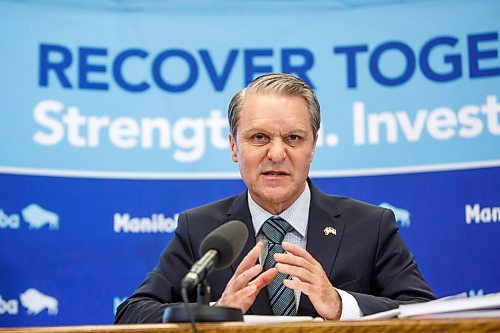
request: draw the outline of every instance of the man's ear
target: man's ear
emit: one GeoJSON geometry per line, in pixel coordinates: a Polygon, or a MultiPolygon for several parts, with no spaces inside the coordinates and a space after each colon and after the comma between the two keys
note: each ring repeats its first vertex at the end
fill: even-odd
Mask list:
{"type": "Polygon", "coordinates": [[[236,163],[238,163],[237,151],[237,147],[235,138],[233,138],[232,134],[229,134],[229,141],[231,152],[232,160],[236,163]]]}

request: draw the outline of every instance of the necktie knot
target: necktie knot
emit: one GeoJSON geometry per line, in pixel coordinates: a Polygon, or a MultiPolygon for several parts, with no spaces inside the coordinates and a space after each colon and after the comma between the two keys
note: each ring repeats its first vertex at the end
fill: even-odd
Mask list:
{"type": "Polygon", "coordinates": [[[277,244],[281,244],[284,238],[287,233],[293,230],[293,227],[286,221],[282,218],[278,216],[273,216],[264,222],[261,228],[263,235],[271,242],[277,244]]]}

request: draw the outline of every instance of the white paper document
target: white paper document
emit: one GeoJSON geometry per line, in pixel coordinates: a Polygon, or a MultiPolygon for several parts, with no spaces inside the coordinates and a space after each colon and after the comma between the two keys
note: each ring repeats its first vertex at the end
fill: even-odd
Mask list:
{"type": "Polygon", "coordinates": [[[301,322],[324,321],[323,318],[318,317],[306,316],[279,316],[267,315],[269,316],[263,315],[244,315],[244,323],[280,323],[301,322]]]}
{"type": "Polygon", "coordinates": [[[399,316],[401,318],[419,316],[443,313],[451,313],[465,311],[489,310],[500,309],[500,293],[493,294],[490,294],[468,298],[461,298],[451,299],[443,301],[439,300],[422,303],[411,304],[407,305],[401,305],[399,308],[400,311],[399,316]]]}
{"type": "Polygon", "coordinates": [[[382,320],[396,317],[403,318],[463,318],[486,317],[498,317],[500,314],[500,293],[496,293],[467,298],[465,292],[461,294],[450,296],[427,302],[404,305],[400,305],[398,308],[362,317],[358,320],[364,321],[369,320],[382,320]]]}
{"type": "Polygon", "coordinates": [[[400,312],[398,307],[397,309],[392,309],[390,310],[377,313],[361,317],[361,318],[355,320],[363,321],[372,320],[381,320],[393,318],[398,316],[400,312]]]}

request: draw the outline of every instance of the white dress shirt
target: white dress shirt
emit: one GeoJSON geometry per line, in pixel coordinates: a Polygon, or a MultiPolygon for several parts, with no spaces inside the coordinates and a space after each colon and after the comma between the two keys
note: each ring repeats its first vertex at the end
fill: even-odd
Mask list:
{"type": "MultiPolygon", "coordinates": [[[[311,194],[308,184],[306,183],[305,190],[293,204],[279,215],[279,216],[287,221],[295,230],[285,234],[284,241],[291,243],[305,249],[307,244],[307,233],[309,210],[311,194]]],[[[261,227],[267,219],[273,215],[258,205],[251,197],[250,193],[248,193],[248,203],[257,242],[262,241],[265,245],[264,250],[260,257],[260,262],[263,263],[267,253],[267,239],[260,231],[261,227]]],[[[350,294],[340,289],[336,288],[341,298],[342,304],[342,311],[340,320],[350,320],[360,318],[363,314],[355,298],[350,294]]],[[[298,311],[301,292],[295,289],[296,305],[298,311]]]]}

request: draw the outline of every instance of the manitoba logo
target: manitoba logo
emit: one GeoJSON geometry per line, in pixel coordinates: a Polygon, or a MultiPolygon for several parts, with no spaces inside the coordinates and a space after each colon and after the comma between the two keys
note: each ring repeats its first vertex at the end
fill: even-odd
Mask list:
{"type": "Polygon", "coordinates": [[[0,295],[0,315],[7,314],[11,315],[15,315],[18,314],[18,301],[15,299],[3,299],[2,295],[0,295]]]}
{"type": "Polygon", "coordinates": [[[152,214],[151,217],[132,217],[127,213],[122,214],[120,213],[114,213],[114,232],[117,233],[171,233],[175,231],[179,214],[175,214],[174,217],[167,217],[163,214],[152,214]]]}
{"type": "MultiPolygon", "coordinates": [[[[19,295],[19,299],[23,307],[27,309],[26,313],[29,315],[37,315],[46,310],[48,315],[58,315],[58,303],[57,299],[51,296],[45,294],[34,288],[29,288],[24,292],[19,295]]],[[[19,311],[19,301],[16,299],[4,299],[0,294],[0,315],[6,314],[13,315],[18,315],[19,311]]]]}
{"type": "Polygon", "coordinates": [[[51,230],[55,230],[59,229],[59,219],[58,215],[43,208],[36,204],[31,204],[25,208],[22,212],[23,218],[29,225],[29,229],[39,229],[47,224],[51,230]]]}
{"type": "Polygon", "coordinates": [[[404,228],[410,227],[411,222],[410,217],[410,212],[407,210],[394,206],[389,203],[385,202],[382,203],[378,205],[381,207],[386,208],[391,210],[394,212],[397,224],[401,227],[404,228]]]}
{"type": "Polygon", "coordinates": [[[486,223],[484,224],[500,222],[500,207],[481,207],[479,203],[473,204],[465,204],[465,216],[466,224],[481,224],[486,223]]]}
{"type": "Polygon", "coordinates": [[[6,213],[3,209],[0,209],[0,229],[4,229],[8,228],[13,229],[18,229],[20,225],[20,219],[19,214],[10,214],[6,213]]]}
{"type": "Polygon", "coordinates": [[[36,315],[46,309],[49,315],[57,315],[58,311],[58,303],[57,299],[51,296],[46,295],[37,290],[38,289],[30,288],[20,295],[21,304],[26,308],[29,315],[36,315]]]}
{"type": "Polygon", "coordinates": [[[20,215],[22,215],[22,219],[28,226],[30,230],[38,230],[47,225],[49,230],[55,231],[59,229],[59,216],[55,213],[38,205],[38,204],[33,203],[22,209],[21,214],[14,213],[12,214],[0,209],[0,229],[20,229],[21,225],[20,221],[21,221],[20,215]]]}

